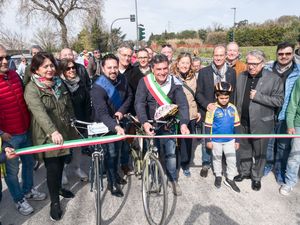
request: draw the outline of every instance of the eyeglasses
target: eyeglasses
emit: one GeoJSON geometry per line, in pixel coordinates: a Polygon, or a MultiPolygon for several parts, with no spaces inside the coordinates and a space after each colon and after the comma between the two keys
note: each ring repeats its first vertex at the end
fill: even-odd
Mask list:
{"type": "Polygon", "coordinates": [[[281,57],[285,55],[286,56],[291,56],[292,54],[292,52],[288,52],[286,53],[277,53],[277,55],[281,57]]]}
{"type": "Polygon", "coordinates": [[[75,70],[77,68],[74,66],[70,66],[72,67],[67,67],[67,69],[65,70],[70,71],[71,69],[75,70]]]}
{"type": "Polygon", "coordinates": [[[148,59],[147,55],[146,57],[138,57],[138,59],[148,59]]]}
{"type": "Polygon", "coordinates": [[[247,65],[250,66],[256,67],[262,63],[262,61],[261,61],[257,63],[251,63],[247,62],[247,65]]]}
{"type": "Polygon", "coordinates": [[[1,56],[0,59],[1,63],[2,62],[4,58],[8,61],[9,59],[10,61],[11,57],[7,55],[8,56],[1,56]]]}
{"type": "Polygon", "coordinates": [[[164,48],[167,47],[172,48],[172,45],[170,44],[164,44],[160,47],[164,48]]]}

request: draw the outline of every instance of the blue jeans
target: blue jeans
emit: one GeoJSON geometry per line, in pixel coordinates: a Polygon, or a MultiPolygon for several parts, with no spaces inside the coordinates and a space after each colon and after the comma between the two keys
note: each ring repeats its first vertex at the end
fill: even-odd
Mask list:
{"type": "Polygon", "coordinates": [[[111,184],[115,184],[117,180],[118,162],[118,153],[122,145],[122,141],[118,141],[116,142],[105,144],[102,146],[104,150],[104,161],[108,177],[108,182],[111,184]]]}
{"type": "MultiPolygon", "coordinates": [[[[285,179],[286,185],[290,187],[294,187],[296,184],[298,180],[298,174],[300,162],[300,138],[294,138],[292,141],[292,146],[290,154],[288,158],[287,166],[286,170],[285,179]]],[[[296,134],[300,134],[300,127],[296,127],[296,134]]]]}
{"type": "MultiPolygon", "coordinates": [[[[212,159],[212,151],[206,147],[206,141],[203,137],[202,146],[202,167],[206,167],[209,168],[211,167],[212,159]]],[[[205,126],[203,121],[202,124],[202,134],[205,134],[205,126]]]]}
{"type": "MultiPolygon", "coordinates": [[[[158,149],[161,154],[163,151],[165,165],[166,169],[166,173],[168,178],[171,182],[173,181],[177,181],[177,177],[176,158],[176,153],[175,155],[176,147],[176,139],[172,138],[164,138],[160,139],[155,139],[155,142],[154,142],[158,149]]],[[[170,135],[175,134],[175,129],[171,131],[164,130],[160,130],[157,134],[158,135],[170,135]]]]}
{"type": "MultiPolygon", "coordinates": [[[[287,162],[289,155],[291,147],[291,138],[280,138],[276,140],[276,146],[275,165],[275,171],[276,179],[278,183],[284,183],[284,179],[286,170],[287,162]]],[[[287,126],[285,120],[278,122],[275,128],[275,133],[278,134],[286,134],[287,130],[287,126]]]]}
{"type": "Polygon", "coordinates": [[[121,166],[127,166],[129,163],[129,143],[125,140],[123,141],[121,141],[120,150],[120,162],[121,166]]]}
{"type": "MultiPolygon", "coordinates": [[[[33,184],[33,176],[34,158],[32,154],[30,155],[21,155],[20,157],[22,164],[22,180],[23,182],[22,189],[18,179],[19,167],[19,157],[9,160],[7,160],[6,165],[6,173],[5,180],[9,190],[14,202],[17,202],[23,199],[24,195],[31,191],[33,184]]],[[[19,135],[14,135],[9,142],[15,149],[17,149],[31,146],[32,144],[29,133],[19,135]]]]}

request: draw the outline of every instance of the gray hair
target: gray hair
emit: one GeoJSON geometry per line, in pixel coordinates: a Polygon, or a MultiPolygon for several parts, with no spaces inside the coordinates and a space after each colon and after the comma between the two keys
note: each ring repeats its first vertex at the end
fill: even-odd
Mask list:
{"type": "Polygon", "coordinates": [[[255,50],[257,49],[253,50],[252,50],[248,52],[246,56],[246,60],[248,59],[248,55],[249,57],[250,55],[258,59],[263,62],[265,62],[265,59],[266,57],[263,51],[259,50],[255,50]]]}
{"type": "Polygon", "coordinates": [[[38,49],[40,52],[44,50],[38,45],[32,45],[30,49],[30,53],[32,53],[32,49],[38,49]]]}

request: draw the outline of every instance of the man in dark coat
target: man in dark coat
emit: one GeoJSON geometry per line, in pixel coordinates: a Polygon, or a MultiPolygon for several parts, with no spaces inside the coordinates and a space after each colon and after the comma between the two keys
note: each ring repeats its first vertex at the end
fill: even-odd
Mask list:
{"type": "MultiPolygon", "coordinates": [[[[202,121],[204,121],[206,112],[211,111],[215,109],[215,98],[214,87],[216,83],[221,82],[227,82],[231,84],[234,91],[236,84],[236,74],[235,70],[229,67],[225,62],[226,58],[226,51],[225,46],[219,45],[214,48],[213,55],[213,63],[209,66],[204,68],[199,71],[197,83],[196,98],[200,110],[202,121]]],[[[204,144],[202,147],[202,168],[200,173],[201,177],[207,177],[208,171],[210,167],[211,163],[211,150],[206,148],[204,144]]],[[[230,98],[230,102],[233,103],[234,94],[232,94],[230,98]]],[[[204,124],[203,127],[203,132],[205,132],[204,129],[204,124]]]]}
{"type": "MultiPolygon", "coordinates": [[[[240,74],[237,81],[236,98],[237,102],[236,104],[241,120],[241,134],[270,134],[274,128],[276,109],[282,105],[284,96],[282,79],[279,76],[268,70],[264,69],[265,56],[263,52],[258,50],[252,50],[247,55],[247,71],[240,74]]],[[[266,161],[266,155],[268,139],[259,138],[251,139],[253,138],[245,139],[244,138],[240,140],[240,149],[238,152],[240,161],[238,164],[239,175],[235,177],[235,181],[241,181],[244,179],[252,179],[252,190],[259,191],[261,187],[261,179],[263,175],[264,168],[266,161]]]]}
{"type": "MultiPolygon", "coordinates": [[[[124,135],[125,133],[123,129],[117,122],[115,118],[121,120],[124,114],[128,112],[132,99],[132,93],[127,81],[124,76],[118,73],[118,58],[112,54],[108,54],[102,58],[102,69],[103,73],[95,82],[91,90],[91,96],[94,112],[94,120],[97,122],[103,122],[108,128],[111,133],[120,135],[124,135]]],[[[120,184],[124,184],[127,182],[118,175],[118,156],[122,145],[122,141],[115,142],[102,145],[106,148],[105,155],[105,162],[108,173],[108,188],[111,192],[111,194],[121,198],[124,195],[119,185],[120,184]]]]}
{"type": "MultiPolygon", "coordinates": [[[[152,125],[147,121],[154,119],[155,110],[166,101],[171,102],[179,107],[180,128],[181,134],[190,134],[187,125],[189,121],[189,116],[188,103],[182,88],[182,83],[175,77],[169,74],[169,62],[167,56],[159,54],[153,57],[152,67],[153,74],[150,74],[140,80],[136,91],[135,108],[137,116],[147,135],[155,135],[152,125]],[[147,85],[149,81],[157,87],[152,89],[147,85]],[[158,92],[163,93],[161,98],[156,98],[158,92]]],[[[165,138],[167,139],[156,140],[156,145],[164,152],[167,176],[172,185],[174,195],[181,195],[182,193],[179,185],[177,181],[176,160],[175,150],[176,148],[176,140],[173,138],[165,138]]],[[[162,135],[166,134],[174,134],[175,126],[170,129],[160,129],[157,133],[162,135]]]]}

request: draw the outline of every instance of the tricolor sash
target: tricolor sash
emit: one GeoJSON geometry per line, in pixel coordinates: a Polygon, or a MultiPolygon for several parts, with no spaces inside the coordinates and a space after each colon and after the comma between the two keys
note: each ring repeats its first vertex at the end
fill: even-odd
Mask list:
{"type": "Polygon", "coordinates": [[[123,100],[120,95],[118,91],[115,87],[109,80],[105,75],[102,75],[96,80],[95,84],[103,88],[106,92],[110,100],[115,108],[115,110],[118,110],[121,106],[123,102],[123,100]]]}
{"type": "Polygon", "coordinates": [[[163,91],[160,86],[156,81],[154,76],[153,73],[151,73],[149,74],[143,78],[147,88],[151,94],[160,106],[165,105],[171,104],[172,102],[172,101],[163,91]]]}

